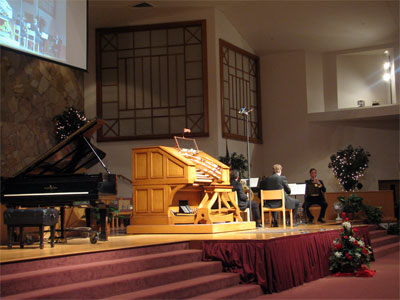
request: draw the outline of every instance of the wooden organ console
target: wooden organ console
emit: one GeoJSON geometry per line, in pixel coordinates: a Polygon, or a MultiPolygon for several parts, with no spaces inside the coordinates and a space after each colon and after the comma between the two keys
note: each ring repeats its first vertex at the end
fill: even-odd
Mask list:
{"type": "Polygon", "coordinates": [[[230,185],[230,168],[199,149],[186,149],[175,147],[154,146],[150,147],[136,148],[132,150],[133,174],[133,212],[130,225],[152,225],[209,224],[241,222],[240,210],[236,202],[235,193],[230,185]]]}

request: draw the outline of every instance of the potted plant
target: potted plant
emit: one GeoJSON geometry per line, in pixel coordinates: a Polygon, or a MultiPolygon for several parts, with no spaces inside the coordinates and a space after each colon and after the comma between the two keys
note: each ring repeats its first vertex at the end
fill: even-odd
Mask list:
{"type": "Polygon", "coordinates": [[[332,254],[329,258],[330,262],[330,270],[338,276],[346,276],[347,274],[354,275],[358,272],[357,276],[371,276],[375,273],[367,269],[367,268],[371,259],[372,251],[370,246],[365,244],[364,240],[359,236],[357,228],[353,228],[348,218],[346,213],[342,213],[342,218],[343,220],[342,227],[339,232],[340,238],[335,239],[333,243],[334,244],[332,254]]]}
{"type": "Polygon", "coordinates": [[[374,224],[379,225],[377,224],[381,223],[383,215],[381,206],[374,207],[369,205],[365,206],[364,205],[364,210],[367,220],[366,218],[366,223],[369,224],[374,224]]]}
{"type": "Polygon", "coordinates": [[[362,210],[363,210],[364,206],[362,202],[363,198],[355,194],[351,194],[349,197],[339,196],[338,199],[342,204],[343,209],[342,211],[347,214],[347,215],[350,219],[354,217],[355,214],[362,210]]]}

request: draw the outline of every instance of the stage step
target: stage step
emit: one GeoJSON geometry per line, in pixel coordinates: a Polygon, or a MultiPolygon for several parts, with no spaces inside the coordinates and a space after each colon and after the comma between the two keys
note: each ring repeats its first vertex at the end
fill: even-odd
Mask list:
{"type": "MultiPolygon", "coordinates": [[[[159,246],[125,249],[94,253],[89,253],[46,259],[14,263],[2,264],[2,274],[0,281],[2,299],[98,299],[107,298],[122,299],[171,299],[195,297],[199,295],[207,296],[211,299],[232,298],[240,298],[255,293],[253,285],[239,285],[240,277],[237,273],[222,273],[222,264],[218,261],[201,262],[202,250],[196,249],[189,249],[189,243],[176,243],[159,246]]],[[[258,286],[258,293],[262,290],[258,286]]]]}
{"type": "Polygon", "coordinates": [[[186,299],[197,295],[206,291],[212,291],[229,287],[233,285],[238,285],[240,279],[238,274],[234,273],[219,273],[182,281],[176,282],[169,284],[125,294],[117,295],[108,299],[186,299]]]}
{"type": "Polygon", "coordinates": [[[388,235],[386,230],[380,229],[373,225],[369,225],[369,232],[370,238],[375,260],[386,255],[399,251],[400,247],[400,237],[396,235],[388,235]]]}
{"type": "Polygon", "coordinates": [[[382,230],[373,229],[369,228],[370,239],[373,239],[385,236],[387,235],[387,231],[382,229],[382,230]]]}
{"type": "Polygon", "coordinates": [[[371,244],[373,249],[379,248],[379,247],[394,243],[399,242],[399,236],[391,235],[387,235],[382,237],[371,239],[371,244]]]}
{"type": "Polygon", "coordinates": [[[188,278],[194,278],[214,274],[222,271],[222,266],[220,262],[195,262],[192,263],[157,269],[153,269],[141,272],[127,274],[95,280],[81,282],[36,290],[30,292],[12,295],[7,297],[2,297],[2,299],[94,299],[98,299],[131,292],[185,280],[188,278]]]}
{"type": "Polygon", "coordinates": [[[400,242],[396,242],[398,243],[393,243],[382,246],[377,248],[373,248],[373,251],[375,260],[376,260],[382,257],[399,251],[400,249],[400,242]]]}
{"type": "Polygon", "coordinates": [[[195,297],[189,298],[190,299],[194,300],[194,299],[198,300],[205,299],[209,300],[216,299],[252,299],[263,295],[263,292],[260,286],[256,284],[241,284],[235,286],[199,295],[195,297]]]}
{"type": "Polygon", "coordinates": [[[0,281],[2,289],[1,296],[5,296],[28,291],[35,289],[41,289],[50,286],[56,286],[87,281],[137,272],[140,272],[156,268],[160,268],[188,263],[197,262],[201,260],[202,250],[186,249],[162,253],[158,253],[139,256],[87,263],[57,267],[7,275],[2,275],[0,281]]]}
{"type": "Polygon", "coordinates": [[[81,253],[73,255],[55,257],[44,259],[35,259],[27,261],[4,263],[0,265],[2,275],[16,274],[16,273],[47,269],[68,265],[68,266],[110,260],[131,257],[165,252],[169,252],[178,250],[189,249],[189,242],[179,242],[177,243],[173,243],[158,245],[112,250],[87,253],[81,253]]]}

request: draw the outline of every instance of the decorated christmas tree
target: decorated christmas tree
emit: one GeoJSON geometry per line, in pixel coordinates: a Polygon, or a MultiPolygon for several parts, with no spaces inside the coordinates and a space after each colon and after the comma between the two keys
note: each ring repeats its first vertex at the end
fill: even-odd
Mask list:
{"type": "Polygon", "coordinates": [[[342,186],[345,191],[354,191],[355,188],[360,189],[362,188],[362,184],[358,182],[359,178],[363,176],[365,170],[368,166],[370,153],[360,147],[354,148],[350,144],[346,149],[340,150],[335,154],[330,157],[331,162],[329,163],[328,167],[331,168],[334,175],[338,180],[340,185],[342,186]]]}
{"type": "Polygon", "coordinates": [[[87,119],[82,111],[77,110],[73,107],[68,107],[62,114],[58,115],[54,118],[56,129],[56,138],[58,142],[60,142],[69,136],[74,132],[87,123],[87,119]]]}

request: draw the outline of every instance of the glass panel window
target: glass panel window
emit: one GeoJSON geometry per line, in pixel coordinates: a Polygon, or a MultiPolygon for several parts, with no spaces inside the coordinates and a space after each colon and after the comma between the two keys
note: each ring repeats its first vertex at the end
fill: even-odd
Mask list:
{"type": "Polygon", "coordinates": [[[221,39],[219,44],[220,50],[220,59],[221,97],[222,129],[223,137],[238,140],[247,140],[247,135],[246,131],[248,125],[248,129],[250,142],[257,143],[262,143],[261,118],[260,114],[261,110],[259,76],[259,58],[248,52],[222,40],[221,39]],[[238,114],[242,107],[249,111],[247,123],[245,115],[238,114]]]}
{"type": "Polygon", "coordinates": [[[98,59],[96,67],[97,77],[97,116],[107,122],[98,132],[98,141],[110,141],[173,137],[182,133],[184,128],[191,129],[191,136],[208,136],[208,121],[207,116],[208,106],[206,78],[206,25],[205,21],[186,22],[115,28],[96,29],[96,50],[98,59]]]}

